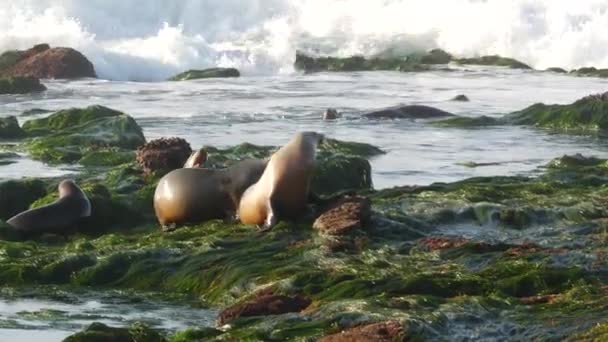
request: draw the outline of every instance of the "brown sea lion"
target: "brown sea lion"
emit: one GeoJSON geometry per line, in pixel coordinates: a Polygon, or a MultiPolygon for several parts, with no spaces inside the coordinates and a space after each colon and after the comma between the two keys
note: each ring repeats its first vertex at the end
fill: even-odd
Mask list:
{"type": "Polygon", "coordinates": [[[58,200],[50,204],[25,211],[10,218],[7,223],[14,228],[21,236],[25,238],[46,233],[63,233],[73,227],[73,225],[83,218],[91,216],[91,205],[89,200],[82,190],[73,181],[69,179],[61,181],[58,186],[59,194],[58,200]]]}
{"type": "Polygon", "coordinates": [[[186,168],[198,168],[203,167],[207,159],[207,152],[203,149],[202,148],[192,153],[185,163],[183,167],[186,168]]]}
{"type": "Polygon", "coordinates": [[[267,161],[263,160],[245,160],[236,163],[224,169],[184,168],[171,171],[160,180],[156,188],[154,198],[154,207],[157,218],[161,225],[167,227],[177,225],[198,223],[213,219],[224,219],[231,216],[235,213],[242,194],[248,187],[259,179],[266,167],[267,161]]]}
{"type": "Polygon", "coordinates": [[[239,204],[238,215],[242,223],[264,225],[269,228],[275,224],[279,218],[293,219],[301,215],[305,212],[307,201],[309,197],[310,182],[314,170],[317,145],[323,140],[323,135],[315,132],[301,132],[296,134],[294,138],[272,155],[269,162],[260,179],[245,191],[239,204]]]}

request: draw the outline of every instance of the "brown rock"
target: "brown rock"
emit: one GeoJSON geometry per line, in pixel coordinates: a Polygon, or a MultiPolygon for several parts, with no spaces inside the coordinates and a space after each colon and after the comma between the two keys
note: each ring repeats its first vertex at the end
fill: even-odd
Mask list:
{"type": "Polygon", "coordinates": [[[354,327],[338,333],[320,338],[317,342],[385,342],[400,341],[404,340],[404,333],[402,325],[398,322],[394,321],[387,321],[385,322],[375,323],[354,327]]]}
{"type": "Polygon", "coordinates": [[[43,78],[64,79],[86,77],[96,77],[96,73],[92,64],[83,54],[71,48],[50,48],[45,44],[41,44],[21,53],[20,61],[5,71],[2,76],[6,77],[15,76],[26,76],[38,78],[43,78]]]}
{"type": "Polygon", "coordinates": [[[160,173],[167,173],[175,169],[182,168],[184,164],[192,152],[190,145],[187,141],[181,138],[172,137],[174,138],[162,138],[153,140],[139,147],[136,153],[136,160],[143,169],[145,174],[160,173]]]}
{"type": "Polygon", "coordinates": [[[299,312],[309,306],[312,302],[309,298],[299,295],[292,297],[287,296],[261,293],[259,296],[252,300],[243,303],[237,304],[222,311],[218,317],[219,324],[224,324],[234,319],[242,317],[276,315],[292,312],[299,312]]]}
{"type": "Polygon", "coordinates": [[[330,235],[344,235],[353,229],[360,228],[368,221],[371,215],[371,204],[369,198],[359,196],[341,198],[333,204],[316,219],[313,225],[313,228],[330,235]]]}

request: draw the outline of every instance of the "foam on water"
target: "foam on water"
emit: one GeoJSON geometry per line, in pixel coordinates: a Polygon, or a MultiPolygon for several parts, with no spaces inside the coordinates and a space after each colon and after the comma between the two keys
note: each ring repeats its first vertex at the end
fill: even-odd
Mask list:
{"type": "Polygon", "coordinates": [[[440,47],[460,55],[500,54],[520,59],[538,68],[557,66],[569,68],[587,66],[608,67],[608,38],[604,33],[608,28],[608,3],[602,0],[514,0],[510,1],[488,0],[251,0],[166,1],[162,0],[17,0],[0,2],[0,50],[29,47],[36,43],[47,42],[54,46],[71,46],[83,51],[94,63],[100,77],[118,80],[160,80],[185,69],[215,66],[234,66],[249,74],[276,74],[293,72],[294,49],[337,55],[363,54],[370,55],[389,47],[410,51],[440,47]]]}

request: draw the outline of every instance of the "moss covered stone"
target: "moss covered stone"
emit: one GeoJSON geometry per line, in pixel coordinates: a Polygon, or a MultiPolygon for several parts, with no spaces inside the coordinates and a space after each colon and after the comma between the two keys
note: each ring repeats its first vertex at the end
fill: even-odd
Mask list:
{"type": "Polygon", "coordinates": [[[192,69],[179,74],[174,76],[169,79],[171,81],[180,81],[200,79],[213,78],[218,78],[239,77],[240,73],[237,69],[233,68],[208,68],[210,69],[196,70],[192,69]]]}
{"type": "Polygon", "coordinates": [[[428,66],[400,58],[372,58],[368,59],[362,56],[355,56],[342,58],[338,57],[312,57],[299,52],[296,55],[295,65],[296,70],[300,70],[309,73],[327,71],[340,72],[359,71],[390,70],[406,72],[421,71],[425,71],[430,69],[428,66]]]}
{"type": "Polygon", "coordinates": [[[497,118],[485,116],[481,116],[479,117],[455,117],[441,120],[433,122],[434,126],[435,125],[446,127],[469,128],[490,126],[505,125],[501,118],[497,118]]]}
{"type": "Polygon", "coordinates": [[[24,94],[36,92],[40,92],[46,90],[46,87],[42,84],[41,84],[39,79],[31,77],[25,77],[17,76],[15,77],[0,78],[0,94],[24,94]]]}
{"type": "Polygon", "coordinates": [[[120,328],[110,327],[102,323],[94,322],[81,332],[75,334],[68,337],[63,340],[65,342],[162,342],[166,341],[165,337],[161,335],[157,332],[151,329],[143,323],[137,323],[127,328],[120,328]]]}
{"type": "Polygon", "coordinates": [[[598,69],[594,67],[584,67],[582,68],[573,70],[569,73],[577,76],[581,76],[594,77],[604,78],[608,77],[608,69],[598,69]]]}
{"type": "Polygon", "coordinates": [[[19,62],[21,58],[21,54],[20,51],[16,50],[10,50],[3,52],[0,56],[0,74],[5,70],[10,68],[18,62],[19,62]]]}
{"type": "Polygon", "coordinates": [[[533,69],[526,64],[512,58],[509,58],[496,55],[492,55],[490,56],[486,56],[471,58],[465,58],[455,59],[456,62],[460,64],[476,65],[493,66],[503,66],[508,67],[514,69],[533,69]]]}
{"type": "Polygon", "coordinates": [[[4,118],[0,118],[0,139],[11,139],[22,138],[25,136],[25,132],[21,129],[15,116],[9,116],[4,118]]]}
{"type": "Polygon", "coordinates": [[[46,195],[47,191],[47,186],[45,182],[37,179],[27,179],[23,180],[13,180],[5,181],[0,183],[0,219],[6,220],[19,213],[28,209],[31,203],[46,195]]]}

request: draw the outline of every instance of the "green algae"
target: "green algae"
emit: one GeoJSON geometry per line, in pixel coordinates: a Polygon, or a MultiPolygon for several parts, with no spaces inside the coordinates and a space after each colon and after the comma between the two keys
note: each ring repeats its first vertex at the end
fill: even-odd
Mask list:
{"type": "Polygon", "coordinates": [[[16,50],[9,50],[0,54],[0,74],[4,71],[10,68],[19,62],[21,58],[21,54],[20,51],[16,50]]]}
{"type": "Polygon", "coordinates": [[[41,84],[39,79],[34,78],[30,77],[25,77],[18,76],[12,77],[0,78],[0,94],[25,94],[29,93],[45,91],[46,87],[42,84],[41,84]]]}
{"type": "Polygon", "coordinates": [[[486,56],[470,58],[465,58],[455,59],[456,62],[460,64],[476,65],[491,66],[502,66],[511,68],[516,69],[532,69],[531,67],[524,63],[514,59],[500,56],[496,55],[489,55],[491,56],[486,56]]]}
{"type": "Polygon", "coordinates": [[[25,132],[20,128],[17,119],[13,116],[9,116],[4,118],[0,118],[0,139],[16,139],[25,137],[25,132]]]}
{"type": "Polygon", "coordinates": [[[440,120],[431,123],[438,126],[449,127],[466,128],[483,127],[504,125],[504,122],[499,118],[490,117],[486,116],[482,116],[478,117],[457,117],[440,120]]]}
{"type": "Polygon", "coordinates": [[[430,70],[428,65],[423,64],[401,58],[372,58],[368,59],[362,56],[354,56],[342,58],[338,57],[311,57],[299,52],[297,52],[294,67],[299,70],[309,73],[326,71],[337,72],[367,71],[382,70],[390,70],[406,72],[413,72],[430,70]]]}
{"type": "Polygon", "coordinates": [[[240,73],[237,69],[233,68],[208,68],[210,69],[196,70],[189,70],[174,76],[169,79],[169,81],[180,81],[200,79],[213,78],[239,77],[240,73]]]}
{"type": "Polygon", "coordinates": [[[0,183],[0,218],[5,220],[29,208],[30,204],[47,193],[47,185],[43,181],[36,179],[26,179],[22,180],[13,180],[5,181],[0,183]]]}

